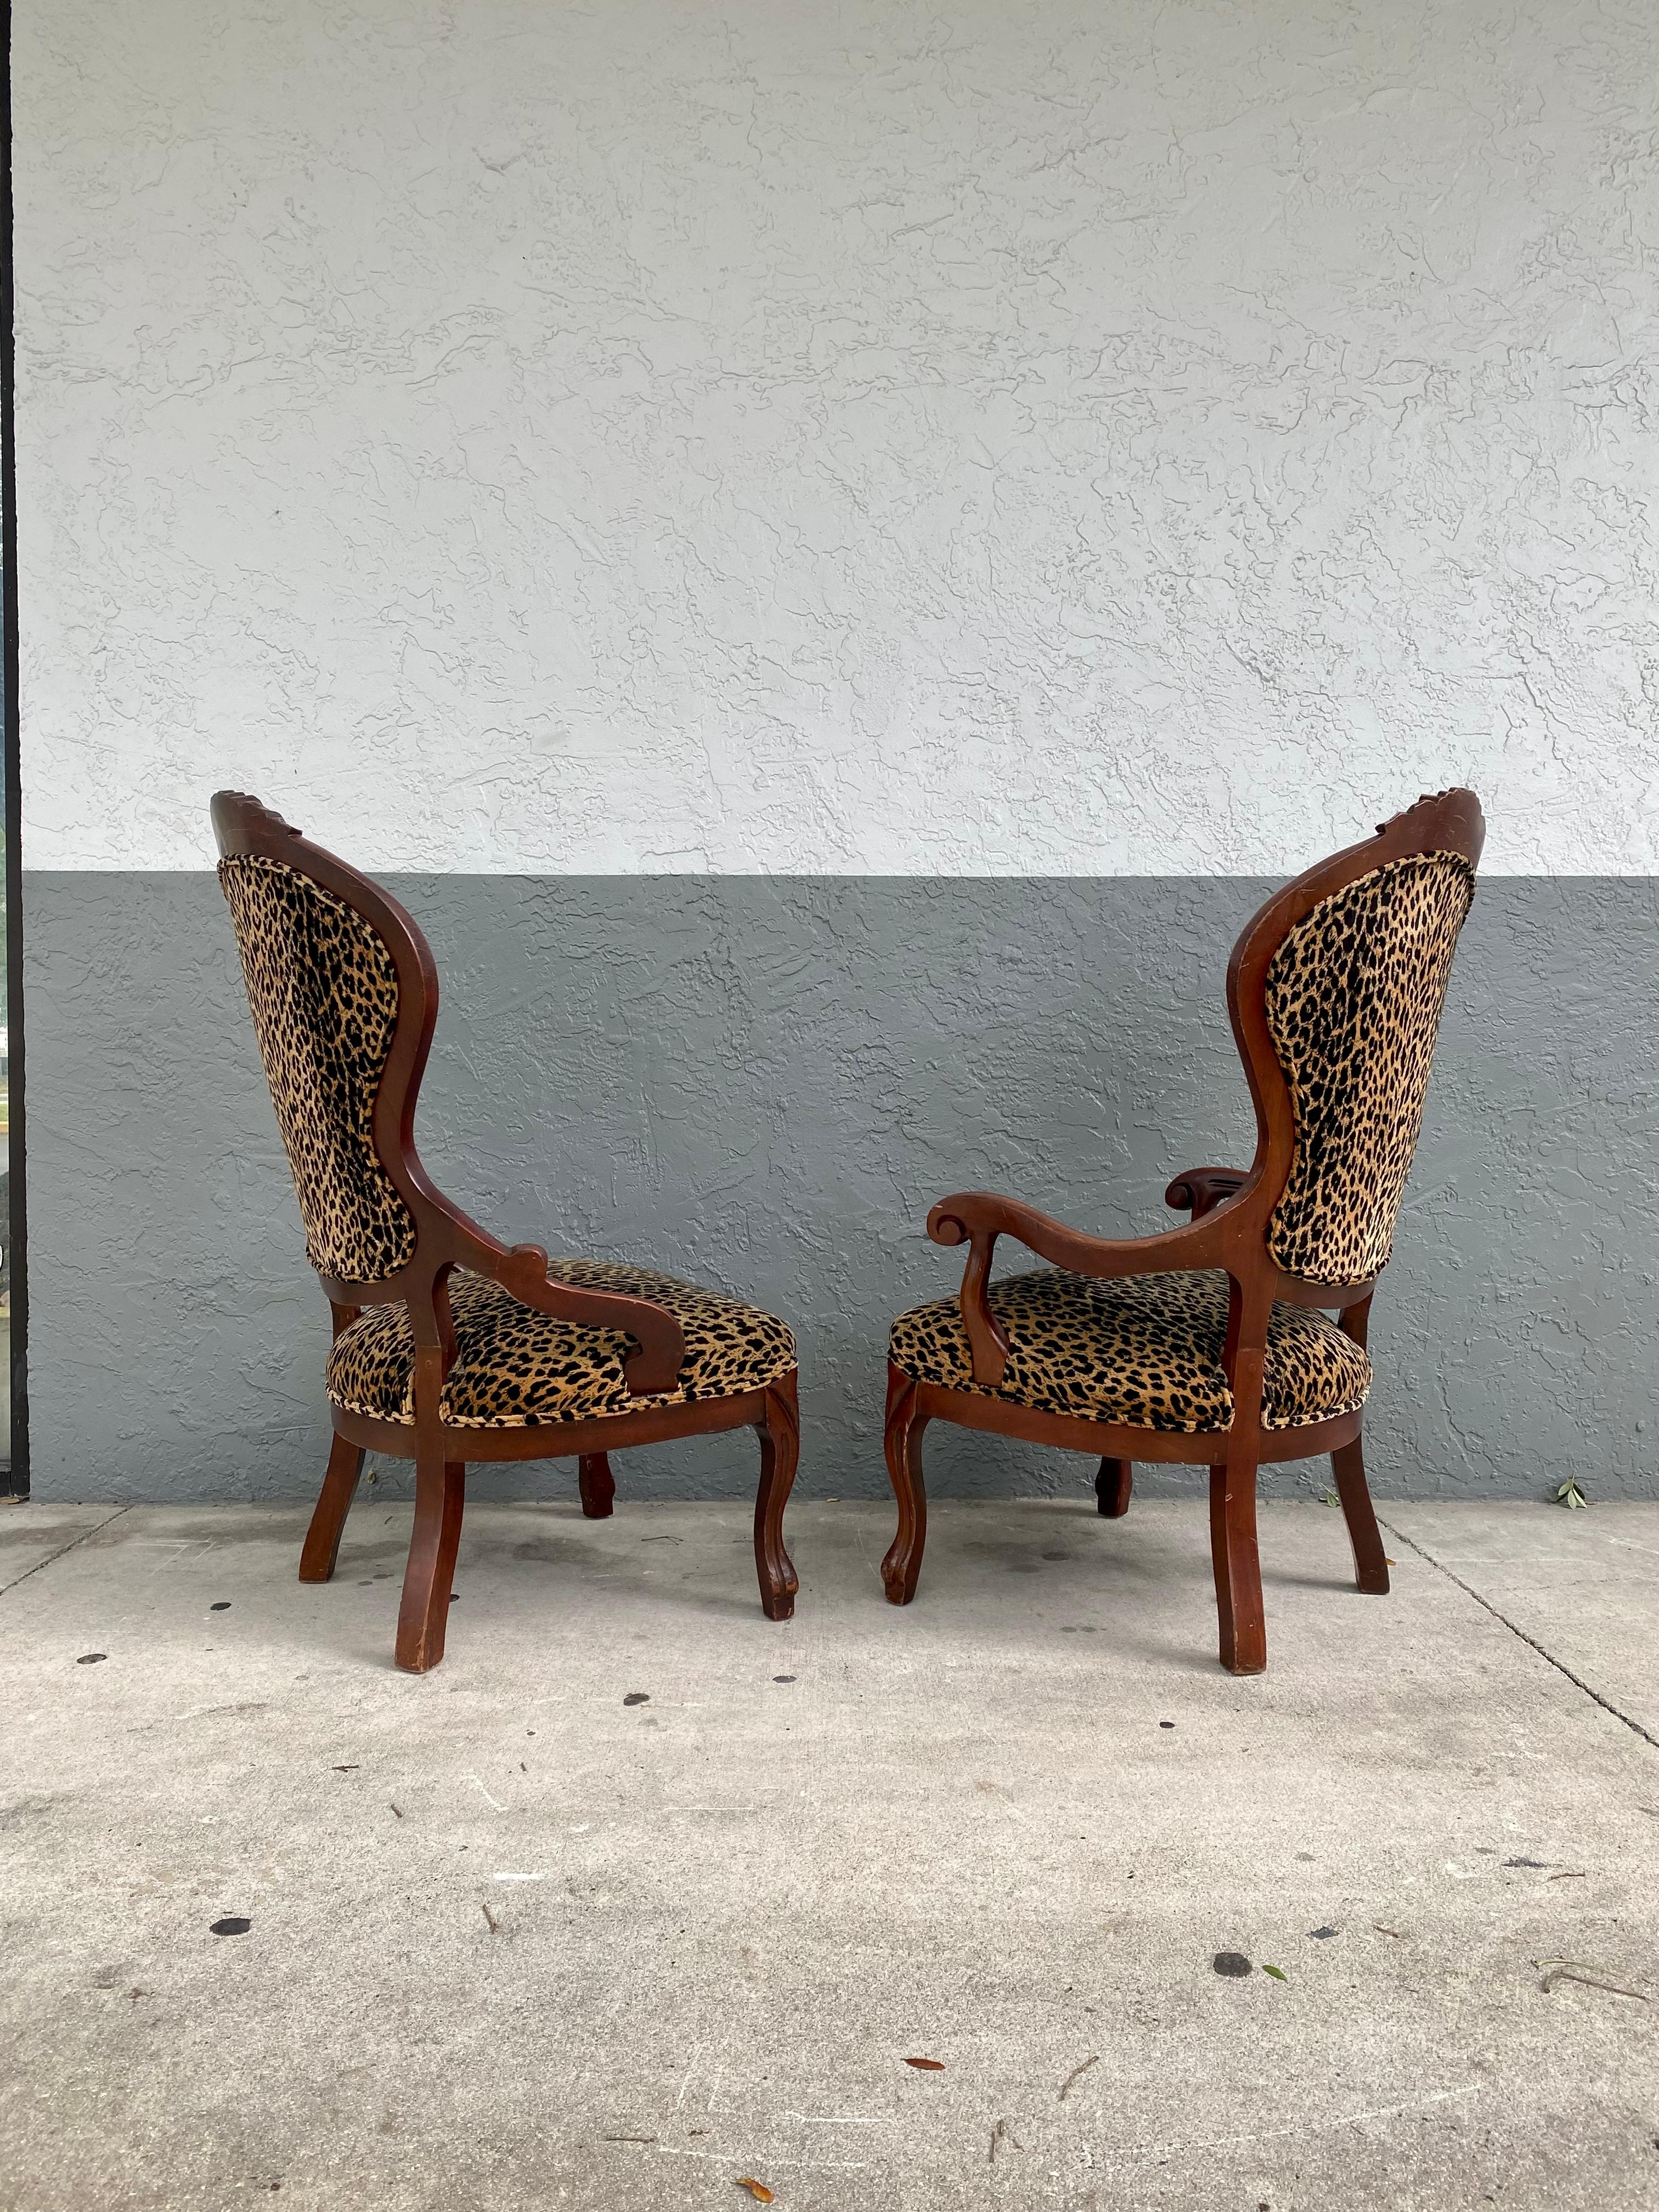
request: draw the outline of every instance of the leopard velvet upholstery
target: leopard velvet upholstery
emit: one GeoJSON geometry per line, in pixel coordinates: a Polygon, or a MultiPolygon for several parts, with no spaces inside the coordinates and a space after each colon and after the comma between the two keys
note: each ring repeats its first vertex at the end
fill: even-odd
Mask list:
{"type": "Polygon", "coordinates": [[[1462,855],[1438,852],[1388,863],[1324,900],[1287,934],[1269,964],[1265,991],[1268,1027],[1291,1090],[1297,1138],[1288,1183],[1268,1225],[1268,1253],[1286,1273],[1318,1283],[1369,1281],[1385,1266],[1421,1121],[1432,1055],[1455,945],[1474,894],[1474,870],[1462,855]]]}
{"type": "MultiPolygon", "coordinates": [[[[988,1300],[1011,1344],[1003,1383],[982,1386],[972,1380],[970,1355],[957,1298],[939,1300],[902,1316],[892,1326],[889,1353],[894,1366],[915,1379],[1015,1403],[1037,1411],[1170,1433],[1206,1433],[1230,1428],[1234,1407],[1222,1364],[1228,1322],[1229,1282],[1219,1270],[1102,1280],[1052,1268],[994,1281],[988,1300]]],[[[1370,1367],[1364,1352],[1316,1310],[1276,1303],[1268,1325],[1262,1426],[1278,1431],[1312,1424],[1362,1407],[1370,1386],[1370,1367]]]]}
{"type": "Polygon", "coordinates": [[[254,1025],[301,1211],[308,1260],[323,1274],[352,1283],[381,1281],[408,1262],[416,1247],[415,1224],[374,1149],[372,1129],[374,1100],[396,1027],[399,990],[391,951],[365,919],[299,871],[263,856],[236,855],[221,860],[218,874],[232,914],[254,1025]]]}
{"type": "MultiPolygon", "coordinates": [[[[553,1425],[669,1405],[739,1395],[775,1381],[797,1364],[793,1336],[784,1322],[731,1298],[642,1268],[582,1260],[556,1260],[549,1267],[551,1279],[577,1286],[649,1298],[672,1312],[684,1330],[685,1358],[677,1389],[668,1394],[630,1396],[623,1376],[623,1359],[633,1350],[633,1340],[619,1330],[583,1327],[542,1314],[487,1279],[457,1272],[449,1281],[458,1353],[440,1401],[443,1419],[457,1426],[495,1429],[553,1425]]],[[[369,1308],[336,1340],[327,1366],[330,1399],[347,1410],[409,1425],[412,1421],[413,1348],[406,1308],[401,1303],[369,1308]]]]}

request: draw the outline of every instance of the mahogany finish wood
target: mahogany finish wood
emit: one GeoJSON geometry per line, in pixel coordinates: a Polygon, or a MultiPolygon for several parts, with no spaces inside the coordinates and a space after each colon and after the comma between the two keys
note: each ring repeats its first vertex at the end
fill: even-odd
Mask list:
{"type": "Polygon", "coordinates": [[[579,1455],[579,1487],[584,1516],[592,1519],[611,1517],[614,1509],[615,1483],[606,1454],[600,1453],[579,1455]]]}
{"type": "Polygon", "coordinates": [[[1131,1501],[1133,1481],[1133,1463],[1127,1459],[1102,1458],[1096,1479],[1097,1512],[1101,1517],[1121,1517],[1127,1513],[1131,1501]]]}
{"type": "Polygon", "coordinates": [[[1133,1461],[1210,1465],[1212,1545],[1223,1666],[1238,1674],[1263,1672],[1267,1658],[1255,1516],[1258,1465],[1330,1454],[1363,1592],[1387,1594],[1388,1568],[1364,1474],[1360,1413],[1288,1431],[1266,1429],[1261,1419],[1267,1328],[1275,1300],[1337,1311],[1343,1331],[1363,1346],[1375,1281],[1327,1285],[1285,1273],[1268,1254],[1266,1235],[1291,1170],[1296,1134],[1290,1090],[1270,1036],[1266,1007],[1267,970],[1284,939],[1320,902],[1390,861],[1432,852],[1454,852],[1478,863],[1486,826],[1474,793],[1460,789],[1423,798],[1365,841],[1330,857],[1285,887],[1254,916],[1232,952],[1227,975],[1228,1009],[1255,1109],[1258,1142],[1250,1169],[1192,1169],[1169,1184],[1165,1202],[1190,1214],[1184,1227],[1130,1240],[1103,1239],[1072,1228],[1016,1200],[986,1192],[963,1192],[938,1202],[927,1218],[929,1237],[943,1246],[969,1246],[959,1301],[975,1383],[993,1388],[1001,1382],[1010,1346],[987,1297],[997,1240],[1010,1234],[1052,1266],[1106,1280],[1168,1271],[1222,1269],[1229,1277],[1229,1322],[1223,1362],[1235,1407],[1227,1431],[1176,1435],[1041,1413],[995,1398],[914,1381],[889,1364],[885,1455],[898,1506],[898,1529],[881,1569],[889,1601],[908,1604],[915,1594],[927,1531],[921,1438],[933,1419],[1100,1456],[1097,1497],[1107,1518],[1127,1510],[1133,1461]]]}
{"type": "Polygon", "coordinates": [[[428,1671],[443,1655],[467,1463],[576,1457],[584,1514],[598,1519],[611,1513],[614,1488],[607,1454],[629,1445],[749,1427],[759,1431],[762,1467],[757,1501],[755,1555],[763,1612],[775,1621],[790,1618],[799,1583],[782,1540],[781,1521],[799,1458],[796,1371],[757,1391],[574,1422],[495,1431],[449,1424],[441,1414],[441,1389],[457,1353],[447,1283],[454,1267],[494,1279],[526,1306],[579,1326],[620,1330],[635,1340],[622,1370],[630,1396],[643,1398],[675,1389],[685,1354],[683,1329],[670,1310],[644,1297],[576,1287],[549,1279],[547,1251],[532,1243],[507,1248],[446,1199],[428,1177],[414,1146],[415,1109],[437,1018],[438,982],[433,956],[412,916],[380,886],[295,830],[251,795],[222,791],[212,799],[212,818],[221,856],[260,855],[294,868],[362,916],[389,950],[398,978],[399,1012],[374,1106],[373,1136],[377,1155],[415,1222],[415,1255],[398,1272],[374,1283],[348,1283],[319,1273],[332,1309],[335,1337],[370,1304],[402,1303],[407,1309],[415,1349],[412,1425],[352,1414],[330,1404],[335,1441],[301,1555],[301,1580],[328,1581],[367,1449],[416,1462],[416,1512],[398,1626],[396,1664],[409,1672],[428,1671]]]}

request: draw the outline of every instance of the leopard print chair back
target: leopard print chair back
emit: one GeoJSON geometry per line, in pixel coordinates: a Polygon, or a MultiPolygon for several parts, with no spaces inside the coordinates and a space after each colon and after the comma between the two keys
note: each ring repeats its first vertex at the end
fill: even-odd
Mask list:
{"type": "Polygon", "coordinates": [[[219,878],[230,909],[258,1041],[300,1205],[309,1262],[324,1276],[343,1283],[373,1284],[395,1274],[414,1256],[416,1220],[380,1157],[374,1134],[375,1102],[397,1029],[400,998],[398,969],[390,948],[364,915],[296,866],[259,852],[232,851],[219,861],[219,878]]]}
{"type": "MultiPolygon", "coordinates": [[[[1334,888],[1287,930],[1266,966],[1264,1003],[1267,1030],[1291,1098],[1293,1146],[1287,1181],[1267,1225],[1268,1255],[1286,1273],[1316,1284],[1354,1284],[1373,1279],[1386,1265],[1422,1119],[1430,1071],[1455,945],[1473,898],[1479,836],[1473,850],[1432,849],[1398,854],[1334,888]]],[[[1415,809],[1380,830],[1379,841],[1412,820],[1415,809]]],[[[1425,809],[1473,795],[1450,793],[1419,805],[1425,809]]]]}

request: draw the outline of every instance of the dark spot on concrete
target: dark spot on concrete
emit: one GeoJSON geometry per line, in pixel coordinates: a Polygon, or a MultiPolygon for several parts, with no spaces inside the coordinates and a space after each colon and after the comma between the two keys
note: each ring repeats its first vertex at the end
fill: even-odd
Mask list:
{"type": "Polygon", "coordinates": [[[1543,1869],[1548,1863],[1538,1862],[1527,1857],[1517,1856],[1504,1860],[1504,1864],[1506,1869],[1543,1869]]]}
{"type": "Polygon", "coordinates": [[[217,1920],[210,1925],[210,1932],[222,1936],[234,1936],[244,1935],[251,1929],[251,1919],[239,1916],[228,1916],[217,1920]]]}
{"type": "Polygon", "coordinates": [[[1170,1730],[1174,1729],[1176,1724],[1172,1722],[1165,1720],[1160,1721],[1158,1724],[1161,1729],[1170,1730]]]}
{"type": "Polygon", "coordinates": [[[1311,1938],[1317,1939],[1328,1939],[1335,1936],[1339,1931],[1333,1927],[1325,1924],[1309,1932],[1311,1938]]]}
{"type": "Polygon", "coordinates": [[[231,1609],[231,1601],[221,1601],[211,1603],[210,1609],[216,1612],[231,1609]]]}
{"type": "Polygon", "coordinates": [[[83,1666],[98,1663],[106,1659],[107,1654],[101,1652],[90,1652],[78,1657],[76,1663],[83,1666]]]}
{"type": "Polygon", "coordinates": [[[1252,1962],[1243,1954],[1235,1952],[1224,1951],[1215,1954],[1212,1963],[1214,1972],[1224,1978],[1244,1978],[1253,1972],[1252,1962]]]}
{"type": "Polygon", "coordinates": [[[640,1705],[649,1702],[649,1693],[634,1692],[625,1694],[623,1702],[625,1706],[632,1707],[640,1705]]]}
{"type": "Polygon", "coordinates": [[[1043,1559],[1052,1561],[1068,1561],[1074,1556],[1067,1551],[1062,1550],[1044,1551],[1042,1556],[1043,1559]]]}
{"type": "Polygon", "coordinates": [[[778,1674],[772,1678],[775,1683],[793,1683],[798,1678],[793,1674],[778,1674]]]}

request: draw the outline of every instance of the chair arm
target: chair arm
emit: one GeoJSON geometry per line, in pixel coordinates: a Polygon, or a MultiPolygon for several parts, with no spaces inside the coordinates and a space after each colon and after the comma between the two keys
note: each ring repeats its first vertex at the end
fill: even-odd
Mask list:
{"type": "Polygon", "coordinates": [[[940,1200],[929,1212],[927,1233],[939,1245],[970,1244],[959,1300],[975,1383],[992,1388],[1001,1382],[1011,1347],[1006,1334],[990,1310],[988,1294],[991,1264],[999,1236],[1011,1234],[1039,1256],[1074,1273],[1104,1279],[1208,1267],[1220,1265],[1224,1231],[1218,1220],[1195,1221],[1178,1229],[1132,1240],[1109,1240],[1089,1236],[1011,1198],[970,1191],[940,1200]]]}
{"type": "Polygon", "coordinates": [[[1201,1168],[1188,1171],[1170,1183],[1164,1196],[1166,1206],[1189,1211],[1193,1220],[1198,1221],[1241,1189],[1249,1179],[1249,1171],[1215,1168],[1201,1168]]]}
{"type": "Polygon", "coordinates": [[[623,1361],[623,1380],[631,1396],[673,1392],[686,1354],[682,1324],[667,1309],[648,1299],[627,1294],[581,1288],[549,1279],[547,1251],[533,1243],[507,1249],[469,1222],[458,1264],[499,1283],[524,1305],[581,1327],[617,1329],[635,1339],[640,1348],[623,1361]]]}

